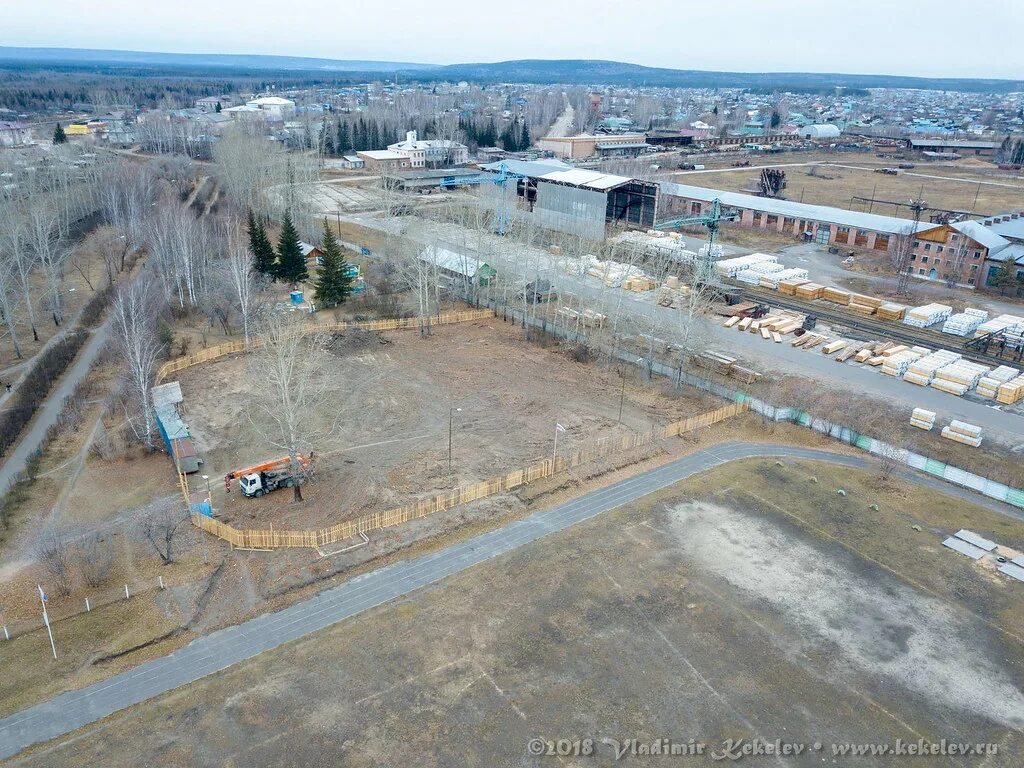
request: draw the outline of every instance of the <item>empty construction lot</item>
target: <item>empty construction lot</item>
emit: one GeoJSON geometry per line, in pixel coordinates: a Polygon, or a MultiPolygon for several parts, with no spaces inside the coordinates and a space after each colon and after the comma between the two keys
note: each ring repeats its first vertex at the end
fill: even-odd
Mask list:
{"type": "Polygon", "coordinates": [[[258,385],[258,373],[246,370],[250,360],[239,356],[195,367],[180,374],[188,421],[205,461],[203,471],[215,479],[214,503],[235,527],[316,528],[493,477],[552,456],[556,422],[567,430],[559,435],[559,452],[578,449],[591,440],[620,433],[643,431],[721,405],[691,389],[677,393],[666,386],[664,393],[639,380],[636,370],[625,371],[625,385],[615,370],[573,360],[563,349],[549,348],[524,340],[522,329],[496,320],[437,327],[425,338],[414,330],[382,334],[351,330],[333,337],[328,345],[335,384],[326,411],[343,414],[330,439],[317,447],[316,478],[302,489],[306,502],[295,506],[288,491],[275,492],[259,499],[246,499],[235,489],[225,495],[221,479],[226,472],[284,453],[267,444],[245,413],[250,388],[258,385]],[[449,420],[452,428],[452,473],[448,471],[449,420]],[[623,402],[622,419],[618,423],[620,398],[623,402]]]}
{"type": "Polygon", "coordinates": [[[14,765],[128,766],[144,753],[149,765],[613,765],[613,748],[602,739],[705,743],[708,753],[688,759],[706,765],[725,740],[776,740],[805,746],[800,757],[743,759],[749,765],[892,765],[893,757],[834,758],[831,744],[964,743],[994,745],[996,755],[933,757],[937,765],[1018,767],[1024,743],[1024,595],[980,566],[940,546],[943,534],[965,524],[1011,547],[1024,545],[1024,525],[977,506],[893,480],[883,490],[870,474],[820,463],[755,459],[732,463],[499,558],[175,692],[112,716],[62,745],[37,748],[14,765]],[[593,738],[594,756],[558,758],[532,755],[530,741],[593,738]]]}

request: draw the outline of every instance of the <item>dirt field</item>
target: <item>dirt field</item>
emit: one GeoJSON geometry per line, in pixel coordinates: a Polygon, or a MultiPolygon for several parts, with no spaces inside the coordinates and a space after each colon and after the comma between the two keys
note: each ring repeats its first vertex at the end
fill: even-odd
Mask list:
{"type": "MultiPolygon", "coordinates": [[[[820,158],[829,165],[784,167],[788,184],[784,194],[788,200],[867,211],[868,204],[850,199],[857,196],[896,201],[904,201],[920,195],[933,207],[993,214],[1021,208],[1024,197],[1024,180],[1010,173],[1000,171],[990,164],[982,165],[970,160],[939,164],[915,163],[915,167],[892,176],[874,172],[874,168],[894,164],[898,161],[882,161],[872,155],[858,155],[820,158]]],[[[721,172],[677,174],[672,181],[733,191],[743,191],[753,185],[761,171],[754,169],[735,169],[726,167],[721,172]]],[[[752,166],[809,162],[800,153],[749,158],[752,166]]],[[[875,204],[871,209],[874,213],[911,217],[906,208],[896,209],[893,205],[875,204]]]]}
{"type": "Polygon", "coordinates": [[[807,751],[798,758],[746,758],[748,765],[893,765],[892,758],[834,758],[832,743],[882,744],[948,741],[995,744],[998,753],[987,757],[935,757],[936,765],[1017,767],[1024,743],[1023,593],[1015,586],[941,546],[942,535],[964,524],[1005,544],[1024,545],[1024,525],[932,492],[895,486],[880,494],[870,476],[825,465],[754,460],[733,464],[448,579],[438,585],[113,717],[58,746],[38,749],[14,765],[132,766],[143,753],[149,765],[612,765],[614,748],[602,739],[705,743],[709,753],[689,759],[704,766],[727,738],[802,743],[807,751]],[[594,739],[595,758],[532,757],[527,744],[534,739],[594,739]]]}
{"type": "Polygon", "coordinates": [[[459,484],[476,482],[530,464],[551,454],[556,422],[566,427],[559,439],[560,450],[571,450],[590,440],[624,430],[640,431],[714,407],[710,400],[690,391],[683,397],[662,395],[636,381],[627,379],[621,426],[617,422],[622,382],[612,371],[574,361],[561,352],[524,341],[521,330],[497,320],[439,328],[427,339],[408,331],[380,335],[354,331],[336,337],[331,344],[337,383],[329,410],[344,415],[331,442],[320,447],[316,478],[303,490],[308,502],[293,506],[289,492],[273,493],[261,499],[245,499],[236,490],[226,496],[221,478],[229,470],[281,454],[267,443],[244,414],[248,392],[259,383],[242,358],[233,358],[182,372],[180,378],[189,426],[206,461],[202,472],[212,477],[214,504],[224,510],[224,519],[242,527],[317,527],[434,494],[459,484]],[[452,422],[452,474],[447,473],[449,416],[452,422]]]}

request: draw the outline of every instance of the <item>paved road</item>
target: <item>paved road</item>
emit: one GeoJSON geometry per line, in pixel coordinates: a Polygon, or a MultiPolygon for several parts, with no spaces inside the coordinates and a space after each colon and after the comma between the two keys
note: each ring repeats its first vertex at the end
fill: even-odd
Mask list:
{"type": "MultiPolygon", "coordinates": [[[[0,759],[13,755],[33,744],[57,738],[118,711],[189,683],[319,630],[507,552],[591,518],[726,462],[741,458],[768,456],[823,460],[852,467],[869,467],[870,459],[784,445],[729,443],[710,448],[532,515],[430,554],[396,563],[358,577],[287,608],[199,638],[176,652],[80,690],[69,692],[0,720],[0,759]]],[[[909,475],[915,482],[1024,519],[1024,512],[926,476],[909,475]]],[[[56,632],[58,649],[60,645],[59,625],[56,632]]]]}

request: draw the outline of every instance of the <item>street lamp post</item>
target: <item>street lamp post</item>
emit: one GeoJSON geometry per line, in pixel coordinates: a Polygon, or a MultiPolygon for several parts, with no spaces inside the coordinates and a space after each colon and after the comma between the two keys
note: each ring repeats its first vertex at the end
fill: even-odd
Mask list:
{"type": "Polygon", "coordinates": [[[450,475],[452,472],[452,448],[453,426],[453,416],[455,412],[462,412],[461,408],[452,407],[451,406],[449,416],[448,454],[448,471],[450,475]]]}
{"type": "Polygon", "coordinates": [[[624,401],[625,383],[625,370],[620,368],[621,388],[617,423],[621,424],[622,413],[624,401]]]}

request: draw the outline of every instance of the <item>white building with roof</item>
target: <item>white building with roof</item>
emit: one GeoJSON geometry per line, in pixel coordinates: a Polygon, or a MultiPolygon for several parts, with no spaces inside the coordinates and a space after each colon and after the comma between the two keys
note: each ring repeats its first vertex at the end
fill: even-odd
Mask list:
{"type": "Polygon", "coordinates": [[[296,107],[295,102],[289,99],[275,96],[264,96],[248,101],[245,106],[255,108],[261,111],[267,119],[282,121],[289,120],[295,115],[296,107]]]}
{"type": "Polygon", "coordinates": [[[416,131],[407,131],[405,140],[388,146],[388,151],[397,153],[409,158],[411,168],[415,169],[420,168],[463,165],[468,162],[468,147],[458,142],[442,139],[422,140],[418,139],[416,131]]]}

